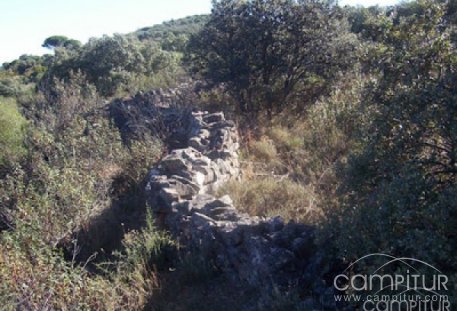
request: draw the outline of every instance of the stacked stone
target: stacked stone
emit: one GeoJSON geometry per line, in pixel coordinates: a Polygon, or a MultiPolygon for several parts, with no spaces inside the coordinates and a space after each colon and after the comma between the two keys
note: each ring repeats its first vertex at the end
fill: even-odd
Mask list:
{"type": "Polygon", "coordinates": [[[175,130],[188,133],[186,147],[172,150],[150,173],[146,189],[148,204],[164,226],[186,247],[203,253],[221,269],[236,278],[240,278],[254,285],[259,285],[267,289],[280,288],[288,289],[301,286],[312,281],[319,263],[314,253],[314,230],[309,226],[292,222],[285,224],[280,217],[266,219],[241,213],[235,208],[230,196],[216,197],[215,190],[229,180],[240,177],[240,166],[238,156],[239,142],[235,124],[225,119],[222,113],[193,112],[182,129],[175,130]]]}
{"type": "Polygon", "coordinates": [[[239,176],[240,168],[237,151],[239,147],[237,131],[233,122],[226,121],[222,113],[215,114],[201,113],[191,113],[188,123],[184,125],[189,136],[186,138],[188,142],[186,148],[172,150],[167,156],[163,158],[159,165],[150,172],[149,181],[147,185],[148,202],[155,213],[168,214],[176,211],[177,207],[189,202],[197,195],[212,193],[221,185],[231,179],[239,176]]]}

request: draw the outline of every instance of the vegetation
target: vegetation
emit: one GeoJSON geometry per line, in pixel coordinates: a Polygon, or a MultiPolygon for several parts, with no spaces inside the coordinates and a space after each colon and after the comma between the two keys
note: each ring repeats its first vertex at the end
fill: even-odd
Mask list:
{"type": "Polygon", "coordinates": [[[236,100],[242,113],[266,111],[270,114],[295,105],[300,109],[318,96],[323,95],[334,79],[343,71],[351,66],[354,58],[355,36],[349,33],[348,25],[340,8],[324,2],[276,0],[272,1],[216,1],[210,19],[201,33],[191,39],[189,44],[191,68],[196,71],[211,84],[224,83],[230,93],[236,100]]]}
{"type": "Polygon", "coordinates": [[[0,274],[1,278],[0,295],[3,310],[143,310],[158,283],[155,264],[161,261],[161,249],[175,247],[174,243],[165,233],[157,231],[152,225],[153,221],[146,211],[143,193],[144,186],[143,179],[162,153],[161,133],[151,133],[135,139],[123,140],[120,133],[107,109],[115,94],[133,95],[140,90],[173,84],[180,77],[179,55],[159,49],[161,44],[150,41],[141,42],[130,37],[117,35],[93,40],[81,47],[70,39],[58,36],[47,38],[44,45],[55,50],[55,56],[22,56],[17,60],[4,65],[0,73],[0,115],[0,274]]]}
{"type": "MultiPolygon", "coordinates": [[[[457,107],[456,72],[457,6],[455,1],[416,0],[389,7],[340,7],[332,1],[290,0],[215,0],[210,16],[196,16],[141,29],[130,34],[92,39],[84,45],[63,36],[50,36],[42,44],[54,51],[54,55],[24,56],[3,65],[0,71],[0,273],[0,301],[4,310],[165,310],[169,305],[181,310],[207,309],[239,299],[238,303],[259,299],[259,290],[242,284],[235,288],[202,257],[166,258],[178,246],[166,234],[155,229],[144,202],[144,177],[163,152],[162,135],[123,135],[108,111],[111,103],[157,87],[171,87],[183,81],[195,81],[202,105],[208,110],[223,109],[238,122],[242,136],[243,175],[240,181],[232,181],[220,189],[220,194],[230,194],[239,208],[252,215],[275,216],[310,224],[318,228],[318,246],[326,258],[317,281],[329,275],[337,262],[349,262],[369,253],[384,253],[421,259],[435,266],[451,278],[454,293],[457,279],[456,252],[457,107]],[[202,307],[201,299],[209,290],[221,295],[202,307]],[[178,306],[175,301],[177,289],[184,294],[178,306]],[[196,286],[191,294],[185,289],[196,286]],[[167,287],[157,291],[160,283],[167,287]]],[[[297,308],[296,298],[287,296],[270,299],[277,310],[297,308]]]]}
{"type": "Polygon", "coordinates": [[[15,101],[10,98],[6,99],[1,97],[0,99],[0,165],[4,165],[8,162],[15,162],[26,153],[23,145],[24,141],[26,121],[24,117],[18,111],[15,101]]]}
{"type": "MultiPolygon", "coordinates": [[[[455,1],[425,1],[410,2],[387,8],[337,8],[326,2],[246,1],[218,1],[206,29],[190,41],[192,69],[211,85],[219,85],[231,94],[242,113],[241,124],[245,124],[247,172],[240,184],[233,183],[225,187],[224,193],[230,193],[245,211],[255,214],[280,214],[291,220],[297,217],[295,199],[303,193],[319,213],[320,238],[330,262],[340,259],[350,261],[370,253],[383,253],[422,259],[445,270],[451,279],[457,279],[457,267],[453,261],[455,250],[456,203],[454,195],[456,180],[456,91],[455,86],[456,46],[455,1]],[[293,65],[294,70],[302,69],[312,77],[300,76],[297,87],[277,97],[276,90],[284,90],[284,81],[288,81],[287,63],[281,63],[281,56],[290,61],[298,60],[300,65],[319,65],[319,71],[293,65]],[[295,5],[303,9],[300,27],[304,54],[295,54],[294,44],[285,40],[301,41],[289,33],[297,25],[288,19],[286,31],[278,35],[286,11],[301,12],[295,5]],[[313,20],[314,12],[325,12],[329,19],[319,20],[319,25],[326,25],[326,35],[304,22],[313,20]],[[344,23],[345,17],[350,23],[349,28],[358,41],[344,30],[333,34],[333,23],[344,23]],[[257,123],[243,118],[252,113],[257,114],[257,123]],[[329,53],[334,62],[318,62],[329,53]],[[334,57],[339,48],[343,50],[343,57],[334,57]],[[295,96],[300,100],[299,105],[290,99],[295,96]],[[271,63],[264,61],[278,55],[271,63]],[[317,87],[321,80],[325,88],[317,87]]],[[[298,217],[307,222],[314,221],[301,212],[298,217]]],[[[311,206],[304,199],[298,206],[311,206]]]]}
{"type": "Polygon", "coordinates": [[[77,48],[81,47],[81,42],[77,41],[79,40],[70,39],[65,36],[52,36],[45,39],[45,40],[42,45],[42,46],[46,48],[53,49],[61,47],[68,48],[77,48]]]}
{"type": "Polygon", "coordinates": [[[385,33],[381,41],[368,48],[370,70],[377,79],[375,83],[369,85],[366,93],[363,114],[370,116],[368,122],[358,129],[355,139],[359,147],[351,152],[347,166],[343,168],[341,188],[343,192],[341,210],[343,214],[341,225],[347,233],[345,241],[339,241],[344,247],[344,251],[357,255],[380,250],[391,253],[416,256],[456,272],[456,267],[450,258],[455,257],[455,235],[451,228],[455,227],[456,216],[455,211],[456,202],[451,193],[455,190],[456,178],[457,109],[455,78],[456,54],[454,37],[455,27],[446,16],[448,7],[436,2],[422,1],[405,5],[391,21],[384,21],[385,33]],[[376,221],[367,222],[367,215],[376,221]]]}
{"type": "Polygon", "coordinates": [[[192,34],[196,33],[204,26],[208,19],[208,15],[194,15],[196,16],[191,16],[177,20],[172,20],[161,24],[143,28],[138,30],[132,34],[141,41],[146,41],[151,40],[159,43],[161,48],[166,51],[171,51],[184,53],[187,42],[192,34]]]}

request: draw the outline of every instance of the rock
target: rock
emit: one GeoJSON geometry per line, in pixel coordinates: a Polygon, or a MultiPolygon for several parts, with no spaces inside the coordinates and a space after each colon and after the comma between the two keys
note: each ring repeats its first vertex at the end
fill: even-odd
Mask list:
{"type": "Polygon", "coordinates": [[[213,226],[215,225],[215,220],[205,215],[198,212],[194,212],[196,213],[193,213],[191,218],[192,222],[196,227],[200,227],[213,226]]]}
{"type": "Polygon", "coordinates": [[[201,194],[197,194],[194,198],[193,197],[192,204],[196,210],[202,210],[205,205],[206,204],[211,201],[215,199],[214,198],[212,195],[205,193],[201,194]]]}
{"type": "Polygon", "coordinates": [[[177,212],[184,215],[190,215],[190,214],[192,210],[192,205],[190,201],[186,200],[187,201],[179,202],[174,202],[172,205],[173,209],[176,209],[177,212]]]}
{"type": "Polygon", "coordinates": [[[198,134],[199,137],[203,139],[208,139],[210,136],[210,131],[209,131],[206,129],[200,129],[200,132],[198,134]]]}
{"type": "Polygon", "coordinates": [[[233,226],[231,227],[225,227],[221,228],[222,235],[222,239],[223,239],[225,245],[230,246],[240,246],[243,240],[243,231],[242,227],[237,227],[233,228],[233,226]]]}
{"type": "Polygon", "coordinates": [[[310,256],[312,247],[309,243],[309,241],[301,237],[297,238],[292,241],[291,249],[298,258],[306,258],[310,256]]]}
{"type": "Polygon", "coordinates": [[[176,175],[172,175],[169,180],[174,180],[179,182],[182,184],[192,187],[196,194],[200,190],[200,186],[191,179],[182,176],[176,175]]]}
{"type": "Polygon", "coordinates": [[[269,225],[270,232],[276,232],[282,230],[284,227],[284,221],[282,217],[281,216],[277,216],[275,217],[274,217],[268,221],[269,225]]]}
{"type": "Polygon", "coordinates": [[[239,140],[234,123],[225,119],[223,113],[192,112],[183,116],[169,114],[168,118],[181,126],[173,131],[181,134],[180,149],[173,149],[149,174],[146,189],[147,201],[153,212],[165,216],[164,225],[186,249],[192,249],[201,251],[222,270],[229,275],[247,282],[252,285],[265,287],[267,292],[279,288],[288,290],[292,286],[309,286],[303,281],[312,282],[319,265],[314,261],[314,230],[308,226],[291,222],[286,224],[280,216],[269,219],[253,217],[238,211],[234,205],[232,199],[227,195],[217,198],[214,194],[219,187],[231,179],[238,178],[240,174],[240,164],[238,156],[239,140]]]}
{"type": "Polygon", "coordinates": [[[179,201],[179,195],[176,189],[172,188],[164,187],[158,192],[156,199],[153,205],[153,211],[163,213],[172,211],[172,204],[177,201],[179,201]]]}
{"type": "Polygon", "coordinates": [[[216,177],[214,169],[210,166],[201,166],[199,165],[194,167],[197,176],[198,173],[200,177],[199,178],[198,182],[202,185],[209,184],[215,181],[216,179],[216,177]]]}
{"type": "Polygon", "coordinates": [[[273,248],[270,255],[271,264],[274,268],[276,270],[285,269],[283,268],[291,269],[293,265],[295,258],[294,254],[290,251],[286,249],[282,248],[273,248]]]}
{"type": "Polygon", "coordinates": [[[289,243],[292,241],[288,238],[290,237],[282,231],[278,231],[271,234],[271,240],[273,244],[274,245],[278,247],[287,248],[289,247],[289,243]]]}
{"type": "Polygon", "coordinates": [[[205,204],[204,209],[206,210],[210,210],[219,207],[228,207],[233,205],[233,202],[229,195],[225,195],[221,197],[205,204]]]}
{"type": "Polygon", "coordinates": [[[204,205],[202,212],[211,217],[219,221],[235,221],[239,219],[236,208],[233,205],[231,198],[227,195],[209,202],[204,205]]]}
{"type": "Polygon", "coordinates": [[[201,187],[207,183],[207,180],[210,179],[206,177],[204,173],[197,171],[196,173],[195,171],[194,178],[195,182],[197,183],[199,187],[201,187]]]}
{"type": "Polygon", "coordinates": [[[192,199],[193,195],[197,194],[199,190],[199,187],[188,183],[183,183],[177,180],[172,180],[173,186],[175,191],[178,193],[179,197],[178,199],[192,199]]]}
{"type": "Polygon", "coordinates": [[[211,123],[223,121],[225,120],[224,116],[222,112],[217,113],[209,114],[203,117],[203,121],[207,123],[211,123]]]}
{"type": "Polygon", "coordinates": [[[161,171],[169,175],[175,174],[179,176],[179,172],[187,170],[190,170],[189,164],[183,159],[175,155],[171,155],[169,156],[164,158],[161,162],[161,171]]]}

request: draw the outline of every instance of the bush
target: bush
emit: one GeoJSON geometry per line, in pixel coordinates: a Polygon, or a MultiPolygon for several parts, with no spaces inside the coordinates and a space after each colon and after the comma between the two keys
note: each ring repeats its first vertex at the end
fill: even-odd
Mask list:
{"type": "Polygon", "coordinates": [[[16,161],[24,155],[26,151],[24,147],[25,128],[27,123],[24,117],[19,112],[14,100],[0,97],[0,166],[8,163],[16,161]]]}
{"type": "Polygon", "coordinates": [[[300,2],[284,0],[276,1],[251,1],[230,0],[214,2],[212,13],[207,23],[199,33],[191,37],[186,55],[191,65],[191,70],[203,77],[211,86],[222,85],[237,101],[239,112],[257,114],[266,112],[269,116],[292,107],[300,111],[321,95],[329,91],[330,82],[336,79],[353,65],[357,40],[355,36],[348,31],[349,26],[341,9],[324,1],[304,1],[300,2]]]}
{"type": "Polygon", "coordinates": [[[55,80],[67,82],[72,79],[72,72],[81,72],[90,84],[95,86],[100,95],[107,97],[131,95],[138,91],[147,91],[152,87],[173,85],[180,75],[180,58],[178,53],[164,51],[160,49],[157,43],[149,41],[142,42],[135,38],[116,34],[112,37],[105,36],[99,39],[92,39],[86,44],[77,50],[57,49],[53,64],[40,82],[42,88],[49,89],[55,84],[55,80]]]}
{"type": "Polygon", "coordinates": [[[173,244],[167,236],[155,230],[149,218],[147,227],[143,231],[130,233],[125,239],[123,252],[118,254],[115,262],[109,264],[105,275],[92,275],[83,266],[76,266],[71,262],[66,262],[61,254],[44,242],[41,236],[35,232],[37,223],[23,223],[18,225],[16,232],[7,232],[0,237],[0,274],[2,278],[0,285],[0,299],[4,311],[15,310],[104,310],[143,310],[144,306],[148,300],[153,288],[158,286],[154,271],[152,259],[158,260],[162,248],[173,244]],[[150,258],[153,253],[155,258],[150,258]]]}
{"type": "MultiPolygon", "coordinates": [[[[139,211],[145,212],[141,198],[143,186],[142,182],[148,169],[157,159],[161,152],[161,144],[157,139],[150,137],[124,144],[118,131],[102,108],[104,104],[96,89],[81,72],[68,72],[68,80],[55,80],[40,93],[21,97],[21,106],[25,114],[31,120],[23,149],[8,148],[8,159],[13,159],[12,150],[17,154],[27,154],[20,163],[16,163],[0,181],[0,229],[10,229],[0,233],[0,300],[6,310],[142,310],[148,299],[153,287],[157,286],[153,265],[159,259],[161,247],[171,243],[168,237],[152,228],[150,217],[146,222],[139,211]],[[103,248],[110,252],[105,256],[112,261],[98,270],[95,266],[95,253],[103,253],[103,248]],[[132,213],[143,221],[135,220],[135,231],[131,231],[133,226],[124,224],[127,213],[132,213]],[[81,241],[82,236],[96,245],[84,259],[79,259],[88,252],[81,241]],[[102,230],[84,231],[94,223],[104,223],[102,230]],[[117,257],[113,255],[108,247],[116,243],[117,257]],[[111,210],[119,212],[116,216],[108,219],[111,210]],[[123,243],[113,242],[117,236],[123,243]],[[87,237],[78,233],[91,232],[87,237]],[[93,221],[105,217],[105,222],[93,221]],[[69,244],[74,246],[71,253],[69,244]]],[[[5,139],[9,143],[22,144],[24,132],[14,129],[26,121],[18,112],[13,100],[1,100],[0,128],[13,137],[22,139],[5,139]]],[[[103,256],[97,256],[97,263],[101,260],[103,256]]]]}
{"type": "Polygon", "coordinates": [[[456,28],[445,18],[446,4],[434,1],[419,1],[409,8],[407,3],[398,9],[404,15],[385,24],[386,30],[380,42],[371,46],[366,52],[371,58],[366,60],[369,64],[381,64],[372,68],[372,74],[377,78],[375,83],[368,83],[364,96],[363,109],[365,121],[358,126],[354,136],[355,146],[346,163],[342,163],[338,174],[340,178],[339,199],[333,210],[329,211],[329,237],[337,251],[336,257],[352,260],[370,253],[386,253],[391,255],[417,258],[437,267],[452,279],[457,277],[456,252],[456,239],[455,230],[457,219],[455,194],[457,177],[457,148],[457,123],[456,86],[453,82],[456,78],[455,42],[450,39],[456,28]]]}

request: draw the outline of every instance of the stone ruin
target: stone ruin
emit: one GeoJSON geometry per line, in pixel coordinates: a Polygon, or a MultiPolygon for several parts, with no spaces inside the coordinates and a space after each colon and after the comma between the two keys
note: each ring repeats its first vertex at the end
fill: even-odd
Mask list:
{"type": "MultiPolygon", "coordinates": [[[[225,120],[223,113],[192,112],[187,115],[182,127],[174,129],[181,140],[180,148],[173,149],[149,173],[146,189],[147,202],[155,215],[160,226],[170,231],[177,240],[188,249],[197,251],[213,262],[216,267],[232,276],[255,286],[259,286],[265,291],[277,289],[309,289],[322,262],[319,258],[314,242],[314,231],[312,227],[294,222],[285,223],[280,217],[268,218],[255,217],[239,212],[228,195],[217,197],[216,190],[227,181],[240,177],[240,163],[238,155],[239,138],[235,124],[231,121],[225,120]]],[[[331,289],[322,284],[313,285],[313,292],[331,293],[331,289]]]]}

